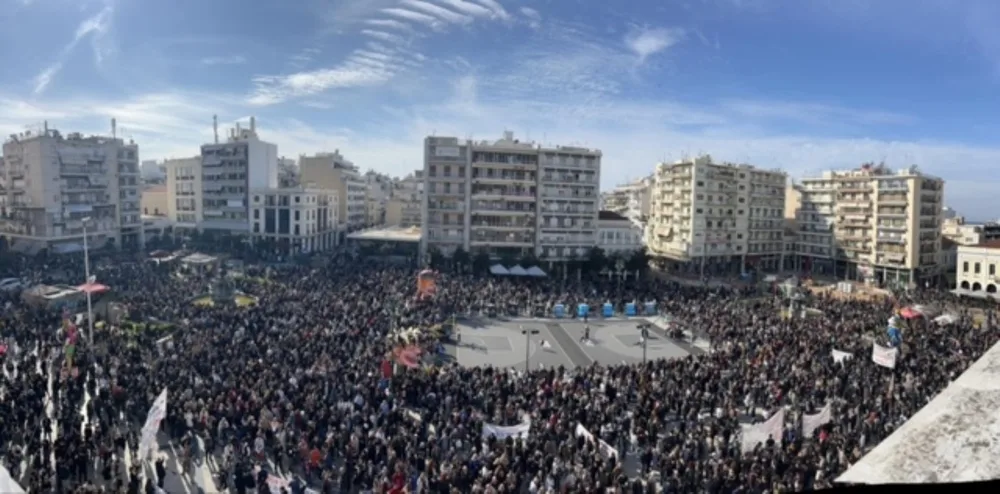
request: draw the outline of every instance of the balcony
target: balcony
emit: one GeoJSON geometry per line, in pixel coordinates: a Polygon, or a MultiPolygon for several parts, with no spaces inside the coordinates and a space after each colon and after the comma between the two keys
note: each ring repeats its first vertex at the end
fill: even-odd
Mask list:
{"type": "Polygon", "coordinates": [[[879,217],[893,217],[904,218],[908,217],[908,212],[904,209],[896,209],[880,208],[877,213],[879,217]]]}
{"type": "Polygon", "coordinates": [[[884,194],[879,196],[878,201],[880,205],[890,205],[905,206],[909,204],[908,197],[904,194],[884,194]]]}

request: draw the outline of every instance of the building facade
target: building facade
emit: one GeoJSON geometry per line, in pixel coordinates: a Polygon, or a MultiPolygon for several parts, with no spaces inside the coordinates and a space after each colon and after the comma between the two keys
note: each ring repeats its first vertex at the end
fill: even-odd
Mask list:
{"type": "Polygon", "coordinates": [[[1000,239],[1000,223],[991,222],[985,223],[967,223],[964,217],[953,215],[949,218],[943,218],[942,223],[942,236],[954,242],[959,245],[976,245],[990,241],[1000,239]]]}
{"type": "Polygon", "coordinates": [[[417,170],[416,172],[402,179],[395,181],[392,185],[391,199],[386,203],[385,225],[405,227],[421,226],[422,222],[423,190],[423,170],[417,170]]]}
{"type": "Polygon", "coordinates": [[[944,182],[939,178],[920,173],[915,167],[895,172],[881,165],[866,164],[855,170],[824,173],[822,177],[802,179],[801,189],[801,205],[797,219],[799,234],[797,243],[803,269],[839,278],[889,284],[894,283],[909,284],[941,275],[938,262],[941,245],[942,207],[944,182]]]}
{"type": "Polygon", "coordinates": [[[264,188],[251,190],[251,202],[250,239],[256,245],[265,245],[280,255],[286,256],[330,250],[338,244],[338,203],[336,191],[296,187],[294,188],[264,188]]]}
{"type": "Polygon", "coordinates": [[[643,229],[624,216],[610,211],[599,211],[597,247],[601,248],[607,256],[629,256],[644,248],[643,229]]]}
{"type": "Polygon", "coordinates": [[[142,190],[141,200],[142,216],[157,216],[168,217],[169,199],[166,185],[153,185],[147,186],[142,190]]]}
{"type": "Polygon", "coordinates": [[[141,213],[139,151],[136,143],[112,137],[89,136],[73,133],[63,136],[58,130],[49,129],[46,122],[43,128],[11,136],[3,145],[3,160],[0,169],[0,231],[13,249],[27,252],[45,249],[55,252],[68,252],[82,250],[85,219],[88,238],[91,247],[111,245],[129,248],[140,247],[143,243],[141,213]]]}
{"type": "Polygon", "coordinates": [[[343,157],[337,149],[332,153],[318,153],[314,156],[300,156],[299,165],[301,181],[304,186],[326,190],[336,191],[339,203],[338,207],[339,221],[345,231],[349,232],[363,228],[366,220],[367,185],[354,164],[343,157]]]}
{"type": "Polygon", "coordinates": [[[610,191],[602,193],[602,210],[616,213],[640,225],[644,225],[650,214],[651,200],[654,177],[650,176],[623,185],[619,185],[610,191]]]}
{"type": "Polygon", "coordinates": [[[772,271],[782,266],[785,251],[784,210],[787,175],[781,170],[765,170],[744,164],[714,163],[709,155],[690,160],[683,160],[672,164],[660,163],[654,176],[650,221],[646,235],[646,242],[651,254],[670,270],[708,275],[741,273],[753,269],[772,271]]]}
{"type": "Polygon", "coordinates": [[[179,229],[197,229],[202,220],[202,182],[203,178],[201,155],[195,157],[165,160],[163,164],[166,174],[167,216],[179,229]]]}
{"type": "Polygon", "coordinates": [[[956,281],[958,289],[971,292],[982,292],[993,295],[997,294],[1000,281],[1000,240],[990,240],[977,245],[958,245],[956,281]]]}
{"type": "Polygon", "coordinates": [[[421,244],[422,253],[432,246],[448,254],[459,248],[475,253],[483,252],[494,258],[532,256],[551,261],[558,261],[583,256],[596,243],[601,153],[597,150],[561,146],[548,148],[515,139],[511,132],[505,132],[503,138],[495,141],[462,141],[453,137],[428,137],[425,141],[422,222],[425,232],[421,244]]]}
{"type": "Polygon", "coordinates": [[[201,147],[202,208],[199,229],[229,233],[247,233],[249,226],[249,190],[278,187],[278,166],[277,145],[261,141],[256,131],[255,118],[251,116],[249,129],[242,129],[238,123],[230,132],[226,142],[206,144],[201,147]]]}
{"type": "Polygon", "coordinates": [[[393,181],[391,177],[371,171],[369,171],[363,175],[366,185],[365,222],[367,226],[375,226],[382,225],[387,223],[387,206],[393,194],[393,181]]]}

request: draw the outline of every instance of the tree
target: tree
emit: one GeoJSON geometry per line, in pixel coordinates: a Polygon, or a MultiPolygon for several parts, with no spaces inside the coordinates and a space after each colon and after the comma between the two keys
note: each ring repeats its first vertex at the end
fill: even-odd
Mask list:
{"type": "Polygon", "coordinates": [[[527,269],[534,266],[538,266],[539,262],[537,258],[530,252],[523,254],[519,262],[519,263],[523,268],[527,269]]]}
{"type": "Polygon", "coordinates": [[[472,268],[474,272],[479,273],[484,273],[489,271],[490,265],[490,258],[489,254],[485,251],[479,251],[476,255],[472,262],[472,268]]]}
{"type": "Polygon", "coordinates": [[[599,247],[595,246],[589,250],[586,263],[586,269],[592,273],[600,273],[601,271],[609,266],[609,262],[604,250],[599,247]]]}
{"type": "Polygon", "coordinates": [[[453,264],[457,270],[461,272],[469,266],[471,262],[471,257],[469,253],[461,247],[457,247],[453,252],[451,258],[453,264]]]}
{"type": "Polygon", "coordinates": [[[633,272],[637,271],[644,272],[649,269],[649,261],[650,259],[647,251],[645,247],[642,247],[631,253],[631,254],[627,259],[626,264],[629,271],[633,272]]]}
{"type": "Polygon", "coordinates": [[[514,256],[506,254],[501,257],[499,262],[506,268],[510,268],[514,266],[516,262],[516,260],[514,256]]]}
{"type": "Polygon", "coordinates": [[[440,269],[444,264],[445,260],[444,256],[438,247],[433,245],[428,248],[427,258],[429,266],[433,269],[440,269]]]}

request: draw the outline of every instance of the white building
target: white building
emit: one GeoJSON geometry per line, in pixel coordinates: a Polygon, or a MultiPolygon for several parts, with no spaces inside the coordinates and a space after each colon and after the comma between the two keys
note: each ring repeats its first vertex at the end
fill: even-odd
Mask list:
{"type": "Polygon", "coordinates": [[[784,247],[784,217],[786,173],[779,170],[763,170],[744,164],[714,163],[709,155],[695,159],[659,164],[655,172],[650,219],[646,241],[651,253],[674,270],[712,274],[734,274],[756,268],[765,271],[777,270],[783,263],[784,247]]]}
{"type": "Polygon", "coordinates": [[[363,228],[366,222],[367,185],[355,165],[340,154],[338,149],[331,153],[318,153],[314,156],[300,156],[299,165],[301,181],[303,185],[324,190],[333,190],[337,192],[338,199],[339,223],[343,226],[343,230],[350,232],[363,228]]]}
{"type": "Polygon", "coordinates": [[[170,159],[163,161],[166,174],[167,217],[180,229],[197,229],[202,220],[202,156],[195,156],[190,158],[170,159]]]}
{"type": "Polygon", "coordinates": [[[29,252],[47,248],[54,252],[81,251],[85,218],[90,246],[101,247],[107,244],[125,247],[135,247],[143,245],[140,200],[140,179],[138,147],[134,142],[106,136],[83,136],[76,132],[64,136],[57,130],[48,128],[47,123],[42,128],[11,136],[3,145],[3,160],[0,167],[0,232],[15,250],[29,252]]]}
{"type": "Polygon", "coordinates": [[[997,289],[1000,284],[1000,241],[994,240],[977,245],[964,245],[958,246],[956,279],[958,289],[970,292],[980,292],[993,295],[998,293],[997,289]]]}
{"type": "Polygon", "coordinates": [[[366,206],[365,211],[366,225],[371,226],[382,225],[386,223],[386,209],[388,204],[392,197],[393,189],[393,179],[387,175],[377,173],[373,171],[367,171],[363,177],[367,186],[366,195],[366,206]]]}
{"type": "Polygon", "coordinates": [[[583,255],[596,244],[601,152],[597,150],[569,147],[544,148],[536,144],[515,139],[511,132],[505,132],[502,139],[495,141],[462,141],[453,137],[429,137],[425,139],[424,192],[422,253],[432,246],[448,254],[458,248],[473,252],[484,252],[495,258],[531,255],[547,260],[560,260],[583,255]]]}
{"type": "Polygon", "coordinates": [[[140,166],[141,176],[144,181],[158,181],[164,179],[164,170],[162,165],[155,160],[143,160],[140,166]]]}
{"type": "Polygon", "coordinates": [[[939,267],[941,245],[944,180],[920,173],[915,167],[894,171],[884,166],[869,163],[853,170],[826,172],[820,177],[802,179],[800,188],[801,204],[797,220],[799,231],[797,246],[803,269],[844,279],[861,280],[908,285],[922,280],[927,281],[944,274],[939,267]]]}
{"type": "Polygon", "coordinates": [[[294,188],[267,188],[251,190],[251,225],[250,236],[255,245],[269,245],[280,255],[289,256],[304,253],[330,250],[338,244],[337,220],[338,216],[338,203],[336,191],[298,187],[294,188]]]}
{"type": "Polygon", "coordinates": [[[202,205],[200,230],[216,230],[229,233],[246,233],[249,228],[249,208],[248,197],[250,189],[278,188],[278,168],[277,145],[261,141],[256,133],[255,118],[251,116],[249,129],[242,129],[238,123],[231,131],[226,142],[217,142],[201,146],[202,171],[202,205]]]}
{"type": "Polygon", "coordinates": [[[618,255],[623,256],[629,256],[643,248],[643,229],[627,218],[617,213],[609,211],[600,211],[598,223],[598,238],[597,247],[601,248],[608,256],[618,255]]]}
{"type": "Polygon", "coordinates": [[[654,177],[650,176],[623,185],[619,185],[610,191],[602,193],[602,210],[616,213],[640,225],[644,225],[650,214],[651,199],[654,177]]]}

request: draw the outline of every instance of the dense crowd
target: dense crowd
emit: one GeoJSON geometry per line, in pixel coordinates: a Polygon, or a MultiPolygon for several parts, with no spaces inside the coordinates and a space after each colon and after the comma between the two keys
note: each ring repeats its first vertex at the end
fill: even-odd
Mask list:
{"type": "MultiPolygon", "coordinates": [[[[919,296],[959,315],[957,323],[942,326],[922,319],[906,322],[900,362],[894,370],[876,366],[869,357],[873,341],[883,341],[893,301],[865,302],[820,298],[811,303],[824,314],[807,318],[783,319],[781,297],[653,280],[523,280],[443,273],[433,300],[415,300],[415,271],[339,254],[322,266],[243,267],[234,288],[258,298],[253,307],[192,305],[192,296],[208,292],[221,273],[177,269],[176,265],[117,259],[94,263],[96,275],[129,310],[129,318],[174,323],[169,336],[99,324],[91,345],[85,333],[69,366],[65,360],[59,312],[33,308],[7,293],[0,324],[6,354],[0,357],[4,369],[0,390],[0,453],[3,463],[29,492],[156,492],[168,469],[160,459],[144,474],[135,456],[140,429],[153,400],[165,388],[170,394],[160,447],[179,451],[176,469],[187,475],[200,458],[214,466],[220,492],[268,492],[268,473],[295,479],[284,490],[303,493],[306,486],[323,493],[786,492],[830,487],[835,477],[910,417],[998,340],[992,312],[975,324],[971,311],[940,295],[919,296]],[[456,314],[470,318],[490,312],[544,313],[557,303],[602,305],[655,300],[660,311],[713,344],[711,354],[632,365],[537,369],[527,374],[489,367],[465,368],[453,364],[414,371],[401,366],[387,379],[380,365],[396,344],[386,336],[392,328],[434,326],[456,314]],[[785,433],[742,454],[738,431],[752,417],[765,418],[780,408],[786,409],[785,433]],[[515,425],[528,418],[532,425],[527,439],[481,439],[482,424],[515,425]],[[801,436],[800,415],[813,413],[830,403],[833,418],[810,437],[801,436]],[[614,457],[574,432],[578,423],[621,453],[614,457]],[[835,348],[856,357],[836,364],[830,355],[835,348]]],[[[38,283],[55,271],[82,280],[78,259],[27,262],[11,269],[38,283]]]]}

